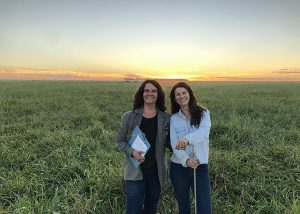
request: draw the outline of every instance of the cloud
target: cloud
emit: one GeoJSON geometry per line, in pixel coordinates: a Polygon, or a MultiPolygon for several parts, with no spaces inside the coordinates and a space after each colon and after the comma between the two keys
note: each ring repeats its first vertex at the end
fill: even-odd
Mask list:
{"type": "Polygon", "coordinates": [[[290,76],[286,76],[280,75],[274,76],[267,75],[269,76],[255,75],[250,76],[248,75],[239,75],[233,76],[235,75],[230,75],[226,76],[226,75],[219,76],[215,75],[210,75],[212,76],[194,76],[193,80],[200,81],[243,81],[266,81],[264,82],[273,81],[300,81],[300,78],[298,77],[290,76]]]}
{"type": "Polygon", "coordinates": [[[145,79],[145,76],[144,75],[136,74],[126,73],[122,75],[124,79],[145,79]]]}
{"type": "Polygon", "coordinates": [[[296,74],[300,73],[300,68],[289,69],[283,68],[285,69],[280,69],[276,71],[271,72],[273,73],[286,74],[296,74]]]}
{"type": "Polygon", "coordinates": [[[214,78],[223,79],[238,79],[238,77],[230,76],[219,76],[214,78]]]}
{"type": "Polygon", "coordinates": [[[102,73],[93,73],[83,72],[68,70],[54,70],[32,69],[24,68],[9,66],[0,66],[0,79],[11,79],[38,80],[104,80],[121,79],[121,78],[119,74],[102,73]]]}

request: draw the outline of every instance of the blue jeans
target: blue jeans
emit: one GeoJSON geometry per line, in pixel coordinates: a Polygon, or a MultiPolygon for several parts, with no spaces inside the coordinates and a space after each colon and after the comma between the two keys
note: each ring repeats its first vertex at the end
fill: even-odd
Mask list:
{"type": "MultiPolygon", "coordinates": [[[[191,214],[191,204],[189,195],[191,190],[194,194],[194,180],[193,169],[189,167],[184,167],[180,164],[175,163],[171,162],[170,171],[170,176],[172,184],[175,190],[175,194],[178,202],[179,210],[180,214],[191,214]]],[[[210,184],[208,170],[208,164],[200,164],[196,170],[196,182],[197,210],[198,214],[211,214],[211,199],[210,184]]]]}
{"type": "Polygon", "coordinates": [[[135,180],[137,181],[127,180],[125,181],[126,203],[126,213],[129,214],[153,213],[155,214],[156,212],[158,202],[161,190],[160,184],[159,180],[158,175],[143,175],[143,180],[135,180]]]}

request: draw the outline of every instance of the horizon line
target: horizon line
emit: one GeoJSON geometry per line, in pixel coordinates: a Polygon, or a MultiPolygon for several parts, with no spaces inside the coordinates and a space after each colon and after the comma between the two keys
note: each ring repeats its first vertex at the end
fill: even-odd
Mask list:
{"type": "Polygon", "coordinates": [[[56,82],[54,81],[60,82],[64,81],[69,82],[141,82],[149,79],[153,79],[158,81],[167,82],[185,81],[188,82],[221,82],[219,83],[226,82],[300,82],[300,80],[270,80],[262,79],[248,80],[244,79],[236,80],[198,80],[178,79],[168,79],[150,78],[146,78],[144,79],[133,79],[129,80],[121,79],[101,79],[103,80],[97,79],[48,79],[0,79],[0,81],[43,81],[56,82]]]}

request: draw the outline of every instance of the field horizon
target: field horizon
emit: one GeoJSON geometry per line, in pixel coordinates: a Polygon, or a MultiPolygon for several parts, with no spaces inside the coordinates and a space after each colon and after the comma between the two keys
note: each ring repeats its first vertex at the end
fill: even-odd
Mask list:
{"type": "MultiPolygon", "coordinates": [[[[115,140],[122,113],[132,109],[133,96],[141,81],[122,81],[60,80],[0,80],[0,213],[125,213],[125,199],[123,175],[123,154],[117,151],[115,140]]],[[[296,214],[300,212],[300,83],[283,81],[275,82],[246,81],[232,82],[189,81],[199,103],[210,110],[212,123],[210,138],[210,149],[209,164],[212,192],[213,213],[283,213],[296,214]]],[[[172,186],[168,182],[161,195],[158,210],[161,214],[178,212],[172,186]]],[[[173,82],[159,80],[165,90],[167,113],[170,109],[169,94],[173,82]]],[[[171,153],[167,153],[168,160],[171,153]]]]}

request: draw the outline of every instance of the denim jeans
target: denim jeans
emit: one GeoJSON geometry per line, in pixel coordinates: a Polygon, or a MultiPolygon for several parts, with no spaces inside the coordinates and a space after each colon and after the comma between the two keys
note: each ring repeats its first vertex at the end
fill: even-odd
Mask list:
{"type": "Polygon", "coordinates": [[[126,213],[129,214],[153,213],[154,214],[156,213],[157,206],[161,190],[160,184],[159,180],[158,175],[143,175],[143,180],[135,180],[137,181],[127,180],[125,181],[126,203],[126,213]]]}
{"type": "MultiPolygon", "coordinates": [[[[180,164],[175,163],[171,162],[170,171],[170,176],[172,184],[175,190],[176,200],[177,198],[179,209],[179,214],[190,214],[191,212],[190,189],[194,194],[194,180],[193,169],[189,167],[184,167],[180,164]]],[[[208,164],[200,164],[196,170],[196,178],[197,214],[211,214],[211,197],[209,177],[208,170],[208,164]]]]}

